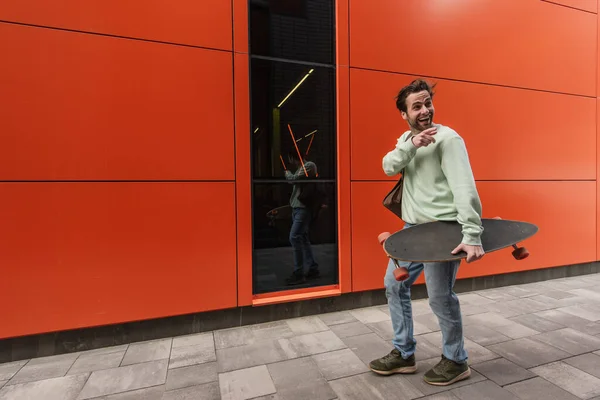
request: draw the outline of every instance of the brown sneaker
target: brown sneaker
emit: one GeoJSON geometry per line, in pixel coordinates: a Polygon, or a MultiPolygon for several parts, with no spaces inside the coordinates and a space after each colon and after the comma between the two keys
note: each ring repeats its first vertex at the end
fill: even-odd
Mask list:
{"type": "Polygon", "coordinates": [[[467,363],[460,364],[448,359],[442,355],[442,360],[425,374],[424,379],[428,384],[439,386],[446,386],[467,378],[471,375],[471,371],[467,363]]]}
{"type": "Polygon", "coordinates": [[[405,374],[414,373],[417,369],[414,354],[407,359],[402,358],[401,354],[397,349],[393,349],[388,355],[370,362],[369,366],[372,371],[381,375],[391,375],[396,373],[405,374]]]}

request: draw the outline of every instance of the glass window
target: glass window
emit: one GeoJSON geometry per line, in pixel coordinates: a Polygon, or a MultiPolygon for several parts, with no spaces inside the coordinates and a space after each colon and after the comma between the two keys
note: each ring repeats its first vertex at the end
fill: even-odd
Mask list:
{"type": "Polygon", "coordinates": [[[300,153],[304,157],[316,163],[318,167],[319,178],[334,179],[336,175],[335,167],[336,163],[335,98],[335,69],[326,67],[316,67],[259,59],[253,59],[251,63],[252,97],[252,125],[253,177],[257,179],[283,179],[284,166],[288,163],[287,152],[300,153]]]}
{"type": "Polygon", "coordinates": [[[250,18],[250,40],[251,54],[276,58],[306,61],[328,64],[334,64],[334,1],[328,0],[250,0],[249,8],[250,18]]]}
{"type": "Polygon", "coordinates": [[[293,190],[293,184],[286,182],[282,183],[258,183],[253,185],[253,198],[254,274],[253,293],[260,293],[335,284],[338,282],[337,220],[336,187],[335,182],[319,182],[317,191],[322,192],[307,216],[304,224],[297,224],[296,230],[292,231],[293,223],[292,214],[295,210],[289,205],[293,190]],[[288,285],[287,279],[291,276],[295,268],[301,261],[304,265],[304,272],[308,273],[311,266],[318,266],[319,276],[295,285],[288,285]],[[298,246],[296,251],[291,244],[293,242],[303,245],[303,249],[298,246]]]}
{"type": "Polygon", "coordinates": [[[337,215],[337,170],[334,41],[335,34],[333,25],[334,0],[250,0],[250,53],[252,176],[253,241],[253,293],[261,293],[336,284],[338,280],[337,215]]]}

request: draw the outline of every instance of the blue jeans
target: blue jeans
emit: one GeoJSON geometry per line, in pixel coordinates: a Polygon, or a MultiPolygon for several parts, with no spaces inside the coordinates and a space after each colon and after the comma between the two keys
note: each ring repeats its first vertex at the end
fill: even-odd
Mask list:
{"type": "Polygon", "coordinates": [[[303,208],[293,208],[292,213],[292,226],[290,232],[289,239],[293,249],[294,261],[294,274],[303,274],[304,270],[304,261],[311,268],[317,268],[309,239],[309,232],[312,215],[309,209],[303,208]]]}
{"type": "MultiPolygon", "coordinates": [[[[437,263],[404,262],[398,261],[399,265],[406,268],[409,273],[409,278],[401,283],[395,280],[393,272],[396,267],[394,261],[390,259],[384,281],[394,333],[393,345],[397,348],[405,359],[415,353],[417,342],[413,335],[413,326],[411,296],[411,287],[424,269],[425,273],[426,285],[430,307],[438,319],[441,330],[443,355],[447,358],[459,363],[466,362],[468,355],[464,347],[462,319],[459,300],[453,289],[460,261],[437,263]]],[[[404,228],[408,228],[412,225],[407,224],[404,228]]]]}

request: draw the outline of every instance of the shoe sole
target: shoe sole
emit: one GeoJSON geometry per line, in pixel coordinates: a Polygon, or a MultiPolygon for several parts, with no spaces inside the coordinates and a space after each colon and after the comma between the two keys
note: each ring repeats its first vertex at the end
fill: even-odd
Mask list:
{"type": "Polygon", "coordinates": [[[463,380],[469,378],[471,374],[471,371],[469,367],[467,370],[450,381],[446,382],[432,382],[425,379],[424,378],[425,382],[431,385],[438,386],[447,386],[455,383],[461,380],[463,380]]]}
{"type": "Polygon", "coordinates": [[[417,371],[417,366],[412,366],[408,367],[404,367],[398,368],[392,370],[386,371],[377,370],[371,367],[370,368],[372,371],[378,374],[387,376],[395,374],[409,374],[413,373],[417,371]]]}

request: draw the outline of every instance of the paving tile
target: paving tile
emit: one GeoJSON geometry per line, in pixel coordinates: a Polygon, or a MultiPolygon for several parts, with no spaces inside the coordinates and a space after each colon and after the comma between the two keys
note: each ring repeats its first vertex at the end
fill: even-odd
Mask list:
{"type": "Polygon", "coordinates": [[[130,365],[112,369],[97,371],[92,373],[77,400],[82,400],[134,390],[141,389],[153,386],[163,385],[166,381],[168,360],[160,360],[145,363],[130,365]]]}
{"type": "Polygon", "coordinates": [[[541,294],[544,292],[540,289],[528,289],[523,287],[517,286],[508,286],[501,289],[503,292],[518,298],[524,298],[541,294]]]}
{"type": "MultiPolygon", "coordinates": [[[[489,311],[488,309],[483,306],[473,305],[469,304],[467,305],[461,305],[461,313],[464,317],[465,316],[484,313],[489,311]]],[[[497,303],[493,303],[491,304],[495,304],[497,303]]]]}
{"type": "Polygon", "coordinates": [[[532,369],[531,371],[545,379],[555,384],[565,390],[582,399],[590,399],[596,396],[600,395],[600,379],[586,373],[576,368],[562,362],[556,362],[549,364],[540,366],[532,369]]]}
{"type": "Polygon", "coordinates": [[[216,349],[222,349],[231,347],[248,345],[263,341],[268,341],[295,336],[286,321],[277,321],[249,326],[220,330],[214,332],[214,338],[216,349]]]}
{"type": "Polygon", "coordinates": [[[99,355],[108,354],[112,353],[125,352],[129,346],[129,344],[123,344],[125,345],[111,346],[107,347],[103,347],[91,350],[80,352],[80,357],[83,356],[99,355]]]}
{"type": "Polygon", "coordinates": [[[225,373],[219,375],[219,387],[222,400],[244,400],[275,393],[276,391],[273,381],[266,366],[263,365],[225,373]]]}
{"type": "Polygon", "coordinates": [[[323,321],[316,316],[312,316],[310,317],[289,319],[286,321],[291,330],[295,335],[299,335],[320,332],[328,330],[329,328],[323,321]]]}
{"type": "Polygon", "coordinates": [[[579,305],[570,306],[568,307],[558,308],[557,311],[570,314],[590,321],[595,322],[600,321],[600,307],[596,304],[592,305],[588,304],[581,304],[579,305]]]}
{"type": "Polygon", "coordinates": [[[597,289],[587,288],[582,288],[580,289],[575,289],[569,290],[569,292],[576,295],[577,296],[586,298],[593,301],[597,303],[600,302],[600,293],[597,289]]]}
{"type": "Polygon", "coordinates": [[[488,346],[488,349],[501,356],[524,368],[530,368],[567,358],[570,354],[561,350],[541,342],[533,340],[530,338],[523,338],[488,346]]]}
{"type": "Polygon", "coordinates": [[[219,372],[224,372],[266,364],[285,360],[290,358],[276,339],[269,341],[265,341],[238,347],[231,347],[223,349],[218,349],[216,353],[219,372]]]}
{"type": "Polygon", "coordinates": [[[516,395],[522,400],[578,400],[577,397],[553,384],[542,378],[537,377],[535,378],[505,386],[504,388],[516,395]]]}
{"type": "Polygon", "coordinates": [[[200,364],[181,368],[171,369],[168,371],[165,388],[167,391],[213,382],[218,380],[217,369],[217,362],[212,362],[210,363],[200,364]]]}
{"type": "Polygon", "coordinates": [[[345,311],[340,311],[342,312],[338,312],[323,314],[319,315],[319,317],[325,324],[329,326],[348,323],[357,322],[356,318],[353,317],[349,312],[345,311]]]}
{"type": "Polygon", "coordinates": [[[171,352],[169,364],[169,368],[177,368],[210,362],[217,361],[214,344],[204,344],[173,348],[171,352]]]}
{"type": "Polygon", "coordinates": [[[579,327],[588,325],[592,322],[590,321],[571,314],[562,312],[557,310],[548,310],[535,313],[533,314],[545,319],[561,324],[567,327],[570,327],[576,329],[579,327]]]}
{"type": "Polygon", "coordinates": [[[390,353],[393,349],[393,345],[390,343],[385,341],[374,333],[344,338],[342,340],[349,349],[354,352],[359,359],[365,364],[368,365],[373,360],[390,353]]]}
{"type": "Polygon", "coordinates": [[[534,300],[530,298],[523,298],[519,299],[502,303],[507,306],[521,311],[525,313],[531,313],[548,310],[553,308],[553,305],[549,305],[549,304],[534,300]]]}
{"type": "Polygon", "coordinates": [[[492,329],[485,326],[475,325],[470,325],[463,328],[463,333],[465,337],[479,344],[479,345],[486,346],[511,340],[512,339],[492,329]]]}
{"type": "Polygon", "coordinates": [[[358,321],[355,322],[353,322],[336,325],[330,327],[331,331],[335,333],[339,338],[342,338],[354,336],[370,333],[373,331],[362,323],[358,321]]]}
{"type": "Polygon", "coordinates": [[[371,307],[367,308],[362,308],[349,311],[351,315],[364,324],[373,323],[384,321],[390,319],[390,316],[384,313],[376,307],[371,307]]]}
{"type": "MultiPolygon", "coordinates": [[[[484,347],[468,339],[464,339],[464,344],[468,354],[469,360],[468,359],[469,364],[475,364],[494,359],[500,356],[484,347]]],[[[418,337],[425,340],[434,345],[437,351],[437,355],[441,357],[442,351],[442,336],[441,332],[433,332],[435,333],[425,334],[418,337]]]]}
{"type": "Polygon", "coordinates": [[[488,312],[494,313],[505,318],[508,318],[525,314],[525,311],[514,307],[510,307],[503,303],[496,303],[490,304],[483,306],[488,312]]]}
{"type": "Polygon", "coordinates": [[[518,298],[514,296],[507,293],[501,288],[497,289],[492,289],[484,290],[476,292],[479,295],[495,301],[508,301],[517,299],[518,298]]]}
{"type": "Polygon", "coordinates": [[[458,296],[461,307],[465,305],[470,305],[483,306],[483,305],[495,303],[495,301],[488,298],[480,295],[476,293],[459,293],[458,296]]]}
{"type": "Polygon", "coordinates": [[[463,317],[463,326],[476,325],[480,325],[489,327],[493,328],[494,327],[506,325],[509,325],[513,322],[508,319],[497,313],[491,312],[486,313],[478,314],[463,317]]]}
{"type": "Polygon", "coordinates": [[[11,378],[6,386],[15,384],[65,376],[68,371],[79,356],[78,352],[73,354],[68,354],[32,359],[11,378]]]}
{"type": "Polygon", "coordinates": [[[312,356],[316,363],[322,375],[328,380],[333,380],[369,371],[369,369],[358,357],[358,356],[349,349],[340,350],[312,356]]]}
{"type": "Polygon", "coordinates": [[[441,393],[421,398],[418,400],[460,400],[450,392],[444,392],[446,393],[441,393]]]}
{"type": "Polygon", "coordinates": [[[564,363],[568,364],[597,378],[600,378],[600,355],[590,353],[563,360],[564,363]]]}
{"type": "Polygon", "coordinates": [[[548,344],[554,347],[562,350],[572,355],[577,355],[598,350],[600,349],[600,339],[590,335],[585,334],[570,328],[564,328],[564,329],[548,332],[530,337],[531,339],[548,344]]]}
{"type": "Polygon", "coordinates": [[[81,354],[79,357],[71,367],[67,373],[67,375],[71,375],[85,373],[100,370],[114,368],[118,367],[123,359],[126,350],[125,349],[118,352],[110,353],[101,353],[81,354]]]}
{"type": "Polygon", "coordinates": [[[419,324],[427,329],[432,332],[440,331],[439,321],[436,315],[432,313],[425,314],[418,316],[413,316],[413,324],[415,325],[419,324]]]}
{"type": "Polygon", "coordinates": [[[161,400],[163,395],[165,391],[165,387],[161,385],[143,389],[135,390],[117,394],[95,398],[92,400],[161,400]]]}
{"type": "Polygon", "coordinates": [[[220,400],[221,398],[219,383],[217,382],[213,382],[211,383],[170,391],[164,393],[161,400],[220,400]]]}
{"type": "Polygon", "coordinates": [[[394,333],[391,320],[383,321],[376,323],[372,323],[366,325],[372,331],[385,340],[390,340],[394,338],[394,333]]]}
{"type": "Polygon", "coordinates": [[[573,326],[571,327],[583,333],[585,333],[591,335],[596,335],[600,334],[600,322],[594,322],[585,325],[573,326]]]}
{"type": "Polygon", "coordinates": [[[25,360],[21,361],[13,362],[2,364],[0,364],[0,381],[6,381],[11,379],[22,367],[26,365],[29,360],[25,360]]]}
{"type": "Polygon", "coordinates": [[[522,325],[535,330],[539,332],[546,332],[561,329],[566,327],[566,326],[550,320],[541,317],[541,316],[534,314],[527,314],[513,317],[509,319],[522,325]]]}
{"type": "Polygon", "coordinates": [[[470,400],[474,399],[481,400],[521,400],[509,391],[490,381],[482,381],[484,382],[479,382],[472,385],[465,386],[451,390],[451,393],[462,400],[470,400]]]}
{"type": "Polygon", "coordinates": [[[280,362],[268,365],[268,369],[276,389],[279,399],[286,400],[304,399],[319,400],[329,400],[337,397],[325,378],[322,376],[316,363],[312,358],[308,357],[280,362]]]}
{"type": "Polygon", "coordinates": [[[574,297],[577,295],[566,291],[556,290],[552,290],[554,291],[549,291],[544,293],[544,296],[550,297],[557,300],[574,297]]]}
{"type": "Polygon", "coordinates": [[[346,348],[345,343],[331,331],[325,331],[311,334],[302,335],[290,338],[280,339],[277,341],[289,359],[307,356],[346,348]]]}
{"type": "MultiPolygon", "coordinates": [[[[411,305],[413,318],[417,316],[428,314],[432,314],[433,312],[431,308],[427,299],[423,299],[425,300],[421,300],[411,301],[411,305]]],[[[385,307],[389,310],[388,306],[385,307]]]]}
{"type": "Polygon", "coordinates": [[[404,377],[399,375],[395,375],[384,377],[368,371],[368,373],[357,375],[336,380],[329,382],[331,386],[340,400],[356,400],[375,399],[379,400],[396,399],[415,399],[424,395],[418,390],[404,377]]]}
{"type": "Polygon", "coordinates": [[[13,385],[8,385],[0,390],[0,400],[32,400],[36,399],[53,400],[75,400],[88,378],[89,374],[82,374],[65,377],[51,378],[33,382],[22,383],[13,385]]]}
{"type": "Polygon", "coordinates": [[[501,358],[474,365],[471,365],[471,368],[476,370],[483,375],[497,384],[503,386],[535,377],[536,375],[529,371],[505,359],[501,358]]]}
{"type": "Polygon", "coordinates": [[[131,344],[128,348],[121,364],[123,366],[165,359],[168,359],[171,351],[172,339],[165,339],[163,340],[151,341],[131,344]]]}
{"type": "Polygon", "coordinates": [[[498,332],[513,339],[516,339],[530,336],[539,334],[540,332],[515,322],[508,325],[498,326],[493,329],[498,332]]]}
{"type": "MultiPolygon", "coordinates": [[[[439,355],[438,357],[422,361],[418,361],[417,365],[418,369],[415,374],[407,375],[402,376],[411,383],[414,387],[425,395],[431,395],[449,390],[449,387],[430,385],[424,381],[424,374],[440,361],[439,355]]],[[[471,376],[467,379],[456,383],[451,386],[451,388],[455,388],[470,385],[485,380],[486,378],[473,369],[471,369],[471,376]]]]}
{"type": "Polygon", "coordinates": [[[190,335],[180,336],[173,338],[172,347],[173,349],[182,347],[195,346],[202,346],[207,348],[214,347],[214,337],[212,332],[203,333],[190,335]]]}

